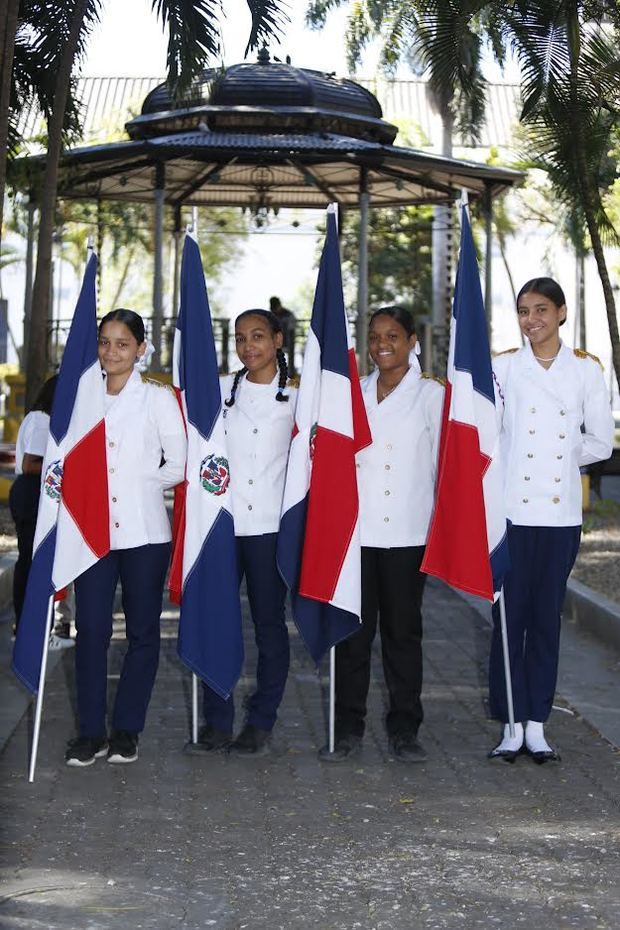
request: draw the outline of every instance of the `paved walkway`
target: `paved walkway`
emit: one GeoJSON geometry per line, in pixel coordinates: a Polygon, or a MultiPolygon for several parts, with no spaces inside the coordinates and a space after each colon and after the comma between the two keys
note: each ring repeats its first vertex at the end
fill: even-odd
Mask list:
{"type": "MultiPolygon", "coordinates": [[[[616,656],[598,655],[567,629],[564,665],[577,680],[577,691],[553,713],[549,730],[563,757],[563,764],[538,767],[523,756],[513,766],[484,759],[499,730],[484,714],[485,668],[490,629],[479,613],[443,586],[432,582],[427,589],[425,622],[426,720],[420,735],[430,755],[425,766],[404,766],[388,757],[382,719],[384,695],[377,656],[363,756],[354,763],[329,767],[316,760],[326,729],[327,680],[317,677],[295,634],[290,678],[270,756],[256,759],[186,757],[180,750],[189,732],[190,679],[176,660],[174,613],[166,612],[161,667],[137,765],[114,767],[101,761],[85,771],[63,766],[64,740],[73,733],[73,656],[63,653],[50,676],[36,783],[30,786],[25,779],[32,714],[24,716],[0,756],[3,824],[1,930],[203,930],[318,928],[322,930],[461,930],[492,927],[617,930],[620,925],[620,771],[618,753],[582,716],[576,703],[591,694],[586,678],[608,672],[593,703],[618,705],[616,656]]],[[[110,677],[114,685],[124,641],[113,644],[110,677]]]]}

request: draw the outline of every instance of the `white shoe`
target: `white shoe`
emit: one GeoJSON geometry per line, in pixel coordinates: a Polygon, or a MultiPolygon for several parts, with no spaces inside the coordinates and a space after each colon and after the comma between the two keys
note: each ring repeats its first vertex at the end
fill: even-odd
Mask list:
{"type": "Polygon", "coordinates": [[[75,646],[75,641],[69,637],[58,637],[55,633],[51,633],[50,635],[48,647],[49,651],[56,651],[73,647],[75,646]]]}

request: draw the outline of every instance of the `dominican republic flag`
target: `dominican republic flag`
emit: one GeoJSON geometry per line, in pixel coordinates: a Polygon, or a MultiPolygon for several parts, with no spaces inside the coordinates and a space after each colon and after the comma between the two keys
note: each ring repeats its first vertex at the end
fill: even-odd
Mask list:
{"type": "Polygon", "coordinates": [[[464,206],[462,210],[460,255],[454,295],[443,424],[440,448],[436,504],[421,570],[436,576],[456,588],[492,601],[501,588],[509,564],[501,467],[492,370],[486,320],[474,245],[467,210],[464,206]]]}
{"type": "Polygon", "coordinates": [[[173,381],[186,424],[188,443],[185,485],[175,500],[174,549],[169,587],[171,599],[181,604],[177,654],[189,669],[222,697],[229,697],[240,675],[243,661],[242,622],[233,517],[229,483],[230,479],[216,352],[204,275],[198,244],[186,235],[181,268],[181,297],[174,342],[173,381]]]}
{"type": "Polygon", "coordinates": [[[281,574],[291,592],[294,618],[311,655],[317,663],[330,648],[359,629],[361,600],[361,564],[355,455],[372,441],[361,392],[355,356],[351,343],[343,298],[339,249],[334,208],[330,206],[327,213],[327,235],[322,255],[297,400],[296,417],[289,460],[278,543],[278,563],[281,574]]]}
{"type": "Polygon", "coordinates": [[[42,469],[42,482],[32,562],[13,655],[13,669],[20,680],[34,693],[38,691],[40,670],[47,632],[46,628],[49,598],[64,588],[110,551],[105,424],[105,384],[98,356],[96,308],[96,276],[97,260],[94,254],[89,259],[63,356],[54,397],[50,423],[50,433],[42,469]]]}

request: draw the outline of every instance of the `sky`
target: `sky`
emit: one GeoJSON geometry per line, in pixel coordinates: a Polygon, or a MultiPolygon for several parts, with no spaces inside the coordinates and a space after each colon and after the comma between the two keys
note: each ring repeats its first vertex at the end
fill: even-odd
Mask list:
{"type": "MultiPolygon", "coordinates": [[[[84,75],[95,76],[124,75],[130,76],[161,75],[165,74],[166,42],[159,23],[151,11],[151,0],[105,0],[100,23],[90,41],[83,71],[84,75]]],[[[291,0],[290,9],[291,21],[280,46],[273,42],[270,51],[282,59],[290,53],[293,65],[346,74],[344,39],[346,24],[346,9],[333,12],[325,30],[317,32],[306,29],[304,23],[305,0],[291,0]]],[[[223,59],[226,66],[242,62],[251,24],[250,12],[245,0],[224,0],[226,15],[222,20],[223,59]]],[[[372,59],[368,59],[368,67],[372,67],[372,59]]]]}

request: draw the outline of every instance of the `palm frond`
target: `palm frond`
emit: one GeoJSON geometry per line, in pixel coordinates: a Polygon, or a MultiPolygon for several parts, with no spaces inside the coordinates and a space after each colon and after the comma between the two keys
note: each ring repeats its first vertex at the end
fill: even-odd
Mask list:
{"type": "Polygon", "coordinates": [[[326,23],[328,14],[341,6],[348,4],[349,0],[312,0],[308,4],[305,15],[305,21],[308,26],[313,29],[322,29],[326,23]]]}
{"type": "Polygon", "coordinates": [[[284,0],[246,0],[251,11],[252,21],[251,31],[245,51],[245,56],[260,45],[271,40],[279,43],[281,33],[290,20],[288,13],[289,4],[284,0]]]}
{"type": "Polygon", "coordinates": [[[219,17],[222,11],[222,0],[151,0],[152,9],[164,28],[168,26],[169,34],[167,56],[168,83],[174,96],[179,96],[191,85],[192,81],[206,65],[209,60],[219,54],[221,46],[219,17]]]}

